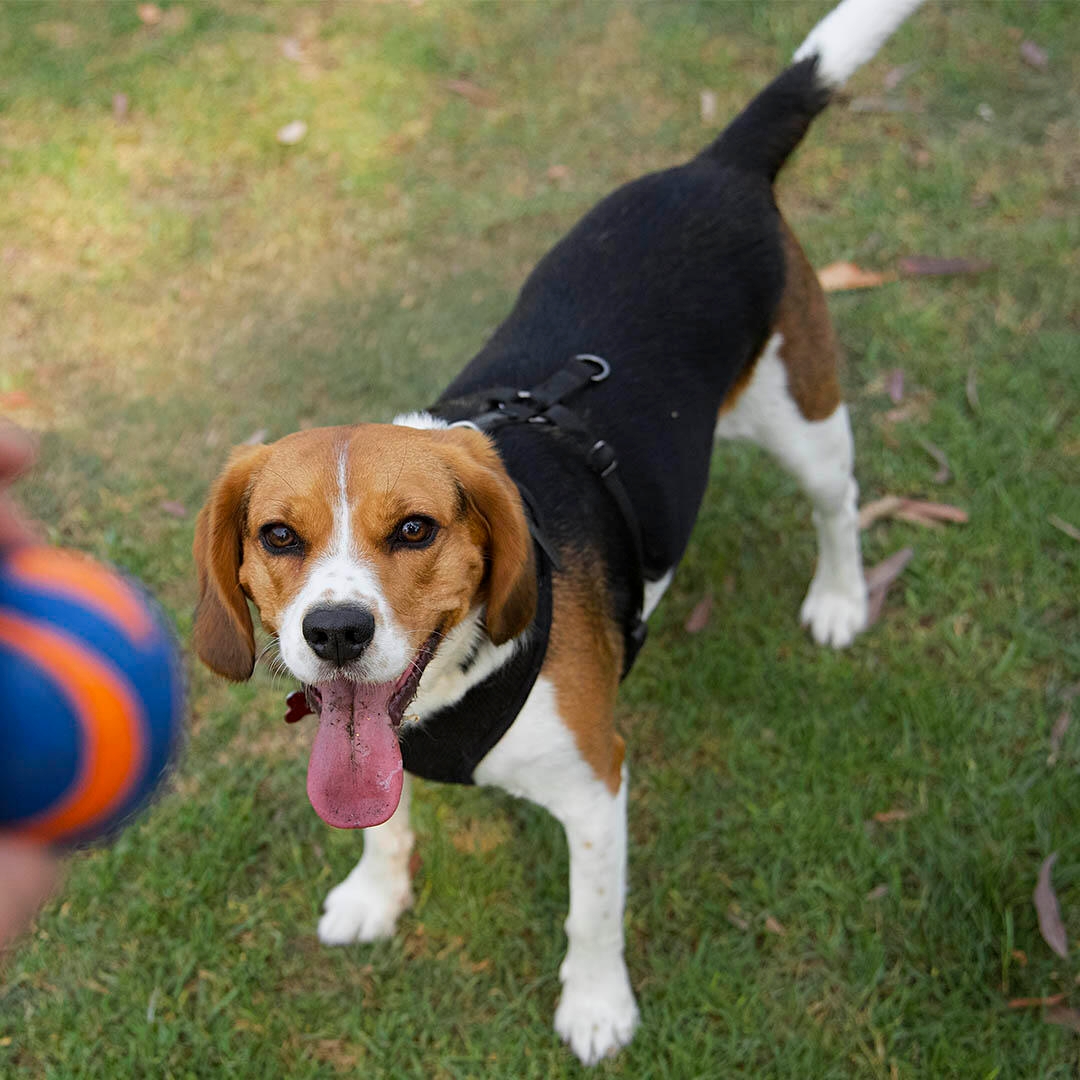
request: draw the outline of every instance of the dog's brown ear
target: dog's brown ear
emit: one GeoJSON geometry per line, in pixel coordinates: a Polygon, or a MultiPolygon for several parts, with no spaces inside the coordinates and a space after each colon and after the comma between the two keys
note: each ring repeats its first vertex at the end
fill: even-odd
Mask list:
{"type": "Polygon", "coordinates": [[[199,596],[194,618],[193,643],[197,655],[214,672],[235,681],[248,680],[254,667],[255,651],[253,623],[239,579],[248,495],[253,475],[269,451],[266,446],[240,447],[234,451],[225,469],[215,482],[196,522],[193,550],[198,576],[199,596]]]}
{"type": "Polygon", "coordinates": [[[479,432],[466,428],[455,428],[435,435],[453,447],[452,463],[470,506],[478,516],[487,534],[487,587],[486,624],[489,637],[496,646],[514,638],[529,626],[536,614],[537,588],[534,549],[520,495],[490,440],[479,432]]]}

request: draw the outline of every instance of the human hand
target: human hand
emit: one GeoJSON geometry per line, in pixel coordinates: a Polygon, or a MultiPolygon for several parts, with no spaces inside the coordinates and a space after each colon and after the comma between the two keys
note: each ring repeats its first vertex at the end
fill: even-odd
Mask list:
{"type": "Polygon", "coordinates": [[[37,911],[54,889],[59,879],[61,866],[60,861],[50,849],[36,843],[0,834],[0,950],[29,925],[37,911]]]}
{"type": "Polygon", "coordinates": [[[0,421],[0,546],[31,539],[32,533],[7,492],[11,482],[29,466],[34,456],[34,444],[31,438],[19,428],[5,421],[0,421]]]}
{"type": "MultiPolygon", "coordinates": [[[[59,860],[48,848],[26,841],[0,835],[0,947],[4,946],[28,925],[57,882],[60,870],[59,860]]],[[[28,467],[34,456],[34,445],[30,437],[12,424],[0,420],[0,545],[30,539],[32,535],[6,490],[14,479],[28,467]]]]}

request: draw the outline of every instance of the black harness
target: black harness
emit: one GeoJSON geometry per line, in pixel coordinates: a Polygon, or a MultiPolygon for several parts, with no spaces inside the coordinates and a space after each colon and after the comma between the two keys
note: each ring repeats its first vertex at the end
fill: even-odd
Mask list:
{"type": "Polygon", "coordinates": [[[552,578],[550,561],[537,544],[537,611],[532,624],[523,636],[523,641],[510,660],[481,682],[471,687],[459,701],[424,718],[422,722],[404,723],[399,734],[404,766],[409,773],[434,781],[472,784],[474,769],[507,731],[525,703],[543,666],[552,619],[552,578]]]}
{"type": "MultiPolygon", "coordinates": [[[[536,555],[538,594],[536,617],[511,660],[472,688],[459,701],[425,718],[421,723],[406,724],[400,733],[405,770],[430,780],[471,784],[475,767],[506,733],[528,698],[545,660],[552,619],[552,573],[559,568],[558,556],[548,540],[533,497],[519,484],[536,555]]],[[[643,619],[644,561],[640,528],[618,470],[615,451],[608,442],[594,437],[578,415],[564,404],[565,399],[607,379],[611,368],[604,359],[590,354],[581,354],[530,391],[496,386],[480,395],[487,405],[473,416],[454,420],[452,425],[468,426],[491,436],[497,442],[500,429],[523,423],[553,426],[572,440],[619,510],[635,559],[633,615],[624,627],[624,677],[629,671],[647,636],[643,619]]]]}

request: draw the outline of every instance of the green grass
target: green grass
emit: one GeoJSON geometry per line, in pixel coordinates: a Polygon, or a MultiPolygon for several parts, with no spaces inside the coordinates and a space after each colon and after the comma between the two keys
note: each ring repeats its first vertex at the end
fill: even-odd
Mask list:
{"type": "MultiPolygon", "coordinates": [[[[656,1078],[1070,1078],[1080,1069],[1080,1038],[1007,1001],[1060,993],[1080,1007],[1080,716],[1049,766],[1049,732],[1080,678],[1080,544],[1049,524],[1050,514],[1080,526],[1080,264],[1080,26],[1071,2],[931,3],[851,85],[853,95],[877,95],[891,66],[921,62],[896,93],[910,111],[863,115],[838,105],[820,120],[780,184],[780,200],[817,265],[843,258],[886,270],[907,253],[986,257],[996,269],[976,278],[912,279],[830,300],[843,345],[864,499],[892,493],[943,499],[968,509],[971,524],[935,532],[884,521],[863,536],[868,564],[907,544],[917,551],[878,624],[844,655],[817,650],[796,625],[815,550],[806,507],[785,475],[751,449],[723,448],[693,543],[620,702],[632,774],[628,963],[644,1018],[633,1045],[596,1074],[656,1078]],[[1040,940],[1030,891],[1049,851],[1074,955],[1059,961],[1040,940]],[[890,426],[880,376],[898,366],[926,405],[920,417],[890,426]],[[710,627],[688,636],[682,623],[706,589],[717,597],[710,627]],[[938,488],[921,438],[946,451],[954,479],[938,488]],[[1045,72],[1025,66],[1017,50],[1026,35],[1050,50],[1045,72]],[[883,825],[873,815],[891,809],[911,816],[883,825]]],[[[699,117],[699,91],[711,87],[728,116],[777,70],[827,3],[557,3],[289,6],[236,2],[171,6],[159,27],[142,26],[133,3],[0,5],[0,406],[42,435],[41,465],[21,492],[52,538],[108,557],[147,579],[187,635],[193,594],[189,549],[194,512],[230,446],[264,427],[273,438],[303,425],[378,419],[427,402],[498,321],[531,264],[589,205],[618,182],[694,153],[711,134],[699,117]],[[465,77],[493,95],[482,108],[445,89],[465,77]],[[275,130],[298,117],[310,127],[299,146],[280,147],[275,130]],[[281,55],[284,38],[301,43],[301,63],[281,55]],[[112,116],[114,94],[128,95],[127,120],[112,116]],[[161,510],[163,499],[189,507],[183,520],[161,510]]],[[[111,848],[76,856],[65,887],[7,963],[0,986],[0,1075],[24,1077],[571,1077],[585,1075],[551,1030],[566,901],[566,851],[559,829],[540,811],[491,792],[423,786],[416,800],[418,904],[386,945],[327,950],[313,936],[321,898],[358,857],[359,839],[323,827],[303,795],[308,731],[280,723],[283,683],[225,687],[191,665],[191,743],[167,794],[111,848]]]]}

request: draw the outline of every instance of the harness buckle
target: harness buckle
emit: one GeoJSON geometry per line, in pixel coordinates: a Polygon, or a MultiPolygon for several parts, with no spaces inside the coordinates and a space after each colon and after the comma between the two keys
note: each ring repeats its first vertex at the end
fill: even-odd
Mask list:
{"type": "Polygon", "coordinates": [[[598,368],[598,372],[590,377],[591,382],[598,383],[607,379],[611,372],[610,364],[603,358],[593,354],[578,354],[574,356],[574,360],[581,360],[595,364],[598,368]]]}
{"type": "Polygon", "coordinates": [[[600,438],[594,444],[589,451],[588,462],[591,468],[599,474],[601,478],[606,478],[615,470],[617,463],[615,452],[612,446],[600,438]]]}

